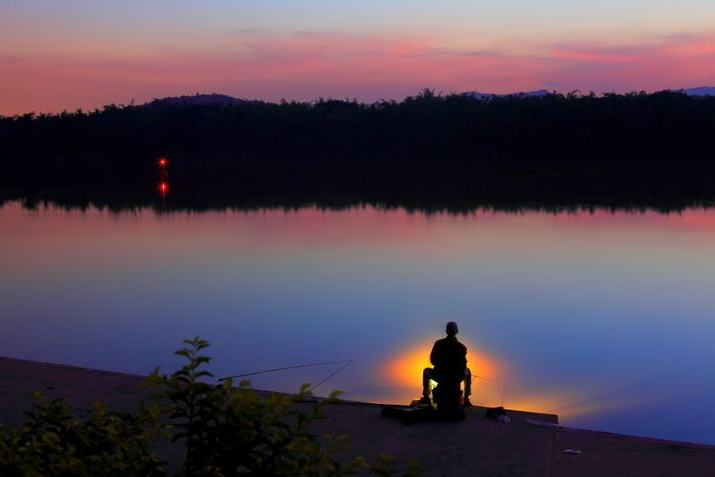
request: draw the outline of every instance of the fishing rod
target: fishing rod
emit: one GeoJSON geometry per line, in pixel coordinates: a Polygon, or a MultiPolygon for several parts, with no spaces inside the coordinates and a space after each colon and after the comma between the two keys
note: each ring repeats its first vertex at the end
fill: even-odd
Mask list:
{"type": "Polygon", "coordinates": [[[221,378],[217,381],[221,382],[230,379],[240,378],[257,375],[302,368],[322,366],[338,364],[343,364],[339,368],[334,371],[317,383],[309,388],[308,391],[312,391],[329,380],[331,378],[354,361],[350,359],[348,360],[339,360],[323,362],[311,363],[290,366],[250,372],[226,377],[221,378]]]}

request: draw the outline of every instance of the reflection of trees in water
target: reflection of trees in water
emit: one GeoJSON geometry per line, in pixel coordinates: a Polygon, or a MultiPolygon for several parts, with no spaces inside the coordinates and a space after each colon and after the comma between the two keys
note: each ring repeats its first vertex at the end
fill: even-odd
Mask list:
{"type": "Polygon", "coordinates": [[[181,212],[224,211],[228,210],[241,211],[251,211],[271,209],[279,209],[291,211],[307,208],[314,208],[328,210],[344,210],[357,207],[371,207],[382,210],[404,209],[410,212],[429,213],[469,214],[481,211],[490,211],[512,213],[516,214],[531,211],[538,211],[550,213],[567,213],[604,211],[640,213],[651,211],[662,213],[675,213],[694,208],[712,208],[715,202],[711,200],[648,202],[605,201],[601,202],[540,202],[532,201],[522,204],[507,201],[489,200],[468,202],[464,201],[453,203],[445,201],[413,201],[355,200],[285,199],[275,198],[271,199],[235,200],[225,197],[204,197],[194,202],[191,197],[177,197],[173,195],[170,200],[157,200],[156,194],[133,198],[122,195],[113,196],[108,193],[83,195],[75,191],[70,194],[64,194],[56,192],[16,191],[11,193],[0,193],[0,207],[11,201],[20,201],[23,207],[32,210],[52,205],[68,210],[106,209],[113,212],[136,211],[140,209],[152,209],[160,213],[181,212]]]}

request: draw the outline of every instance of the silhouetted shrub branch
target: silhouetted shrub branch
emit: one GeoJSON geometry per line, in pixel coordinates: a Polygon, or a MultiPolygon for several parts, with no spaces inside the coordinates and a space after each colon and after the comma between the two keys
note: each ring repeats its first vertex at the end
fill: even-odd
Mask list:
{"type": "Polygon", "coordinates": [[[192,476],[345,476],[364,470],[378,476],[417,476],[421,469],[413,462],[403,472],[398,470],[390,456],[382,455],[372,464],[360,457],[340,460],[337,456],[348,448],[346,437],[316,436],[310,429],[311,424],[324,418],[324,408],[336,399],[340,392],[333,392],[328,399],[320,400],[305,411],[295,405],[309,396],[307,384],[295,395],[257,393],[246,380],[236,386],[228,379],[220,387],[205,382],[213,375],[204,368],[211,360],[201,353],[209,344],[198,337],[184,342],[186,346],[175,353],[186,358],[186,364],[170,375],[162,375],[155,369],[148,381],[158,389],[152,404],[143,403],[139,413],[116,413],[99,404],[88,419],[77,419],[64,401],[40,399],[23,426],[16,427],[0,424],[0,473],[3,477],[28,476],[116,477],[167,476],[166,464],[151,453],[149,443],[167,433],[174,444],[182,446],[185,459],[179,475],[192,476]]]}

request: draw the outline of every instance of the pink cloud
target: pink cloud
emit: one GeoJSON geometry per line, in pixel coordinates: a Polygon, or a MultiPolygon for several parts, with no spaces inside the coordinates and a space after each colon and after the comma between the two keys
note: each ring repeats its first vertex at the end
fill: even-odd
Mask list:
{"type": "Polygon", "coordinates": [[[140,102],[163,96],[197,92],[219,92],[247,98],[312,100],[318,97],[356,97],[365,102],[385,98],[400,99],[427,86],[447,93],[474,90],[493,92],[523,91],[560,84],[562,90],[624,91],[715,84],[715,34],[661,37],[633,46],[604,46],[594,43],[530,45],[532,54],[512,54],[499,49],[445,48],[436,38],[300,32],[289,35],[272,35],[266,32],[236,32],[215,48],[191,51],[166,50],[97,57],[35,55],[21,58],[7,56],[0,58],[0,114],[19,113],[31,110],[44,111],[93,107],[112,102],[127,103],[133,98],[140,102]]]}
{"type": "Polygon", "coordinates": [[[614,47],[600,47],[596,45],[562,45],[552,50],[546,57],[556,60],[552,65],[552,72],[559,81],[574,85],[581,84],[588,85],[587,89],[604,91],[653,90],[711,84],[715,83],[715,34],[702,35],[672,36],[655,39],[646,45],[614,47]]]}
{"type": "Polygon", "coordinates": [[[594,49],[591,45],[575,46],[568,45],[551,50],[549,56],[554,59],[561,60],[569,60],[596,63],[628,63],[636,61],[640,58],[643,52],[635,49],[615,48],[594,49]]]}

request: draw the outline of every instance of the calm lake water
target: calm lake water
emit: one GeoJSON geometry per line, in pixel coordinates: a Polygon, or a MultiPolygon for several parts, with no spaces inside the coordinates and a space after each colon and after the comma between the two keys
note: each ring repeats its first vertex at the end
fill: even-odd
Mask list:
{"type": "MultiPolygon", "coordinates": [[[[341,388],[345,398],[405,403],[420,394],[420,377],[433,341],[443,336],[444,323],[453,319],[460,324],[460,339],[468,345],[470,366],[475,375],[473,403],[557,413],[565,425],[715,444],[715,382],[713,378],[715,322],[715,211],[693,209],[680,214],[587,212],[567,213],[526,212],[517,214],[480,211],[470,215],[426,214],[371,209],[188,213],[68,211],[53,207],[28,210],[13,202],[0,208],[0,355],[146,374],[158,364],[169,372],[179,362],[171,355],[183,338],[199,335],[212,342],[213,369],[217,377],[305,363],[349,359],[355,361],[316,390],[317,395],[341,388]]],[[[334,365],[256,376],[252,382],[257,388],[293,391],[304,381],[317,382],[338,368],[334,365]]]]}

